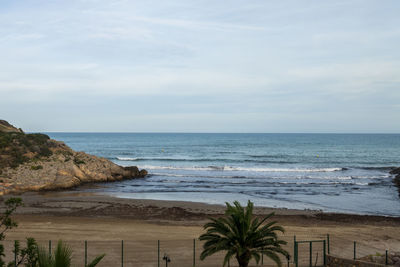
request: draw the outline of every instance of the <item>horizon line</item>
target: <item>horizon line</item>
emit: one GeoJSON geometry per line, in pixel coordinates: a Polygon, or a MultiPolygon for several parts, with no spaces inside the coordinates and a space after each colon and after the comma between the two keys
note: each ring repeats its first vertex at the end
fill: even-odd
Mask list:
{"type": "MultiPolygon", "coordinates": [[[[90,133],[97,134],[95,133],[106,134],[344,134],[342,135],[349,134],[383,134],[398,135],[400,132],[177,132],[157,131],[151,132],[143,131],[145,132],[121,131],[122,132],[114,131],[116,132],[101,131],[95,132],[97,131],[43,131],[42,133],[90,133]]],[[[40,133],[42,132],[30,131],[25,132],[28,133],[40,133]]]]}

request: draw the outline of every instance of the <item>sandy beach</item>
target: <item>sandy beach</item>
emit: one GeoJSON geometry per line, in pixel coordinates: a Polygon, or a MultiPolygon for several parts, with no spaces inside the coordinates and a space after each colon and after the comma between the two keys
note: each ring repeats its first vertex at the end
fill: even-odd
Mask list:
{"type": "MultiPolygon", "coordinates": [[[[74,261],[81,263],[84,257],[84,240],[88,240],[88,254],[89,258],[104,252],[108,255],[99,266],[119,266],[121,259],[121,240],[124,240],[124,266],[157,266],[157,240],[160,240],[160,254],[168,253],[172,259],[170,266],[189,266],[193,264],[193,242],[202,232],[202,226],[209,216],[221,216],[224,210],[223,206],[189,202],[126,199],[71,191],[60,192],[26,193],[21,195],[25,205],[19,209],[15,216],[20,226],[7,233],[8,250],[10,252],[12,240],[22,240],[26,237],[34,237],[42,244],[48,246],[48,240],[52,240],[52,245],[61,238],[74,246],[74,261]]],[[[378,253],[384,253],[387,248],[391,251],[400,250],[399,218],[387,217],[322,213],[318,211],[262,208],[256,208],[256,214],[261,215],[274,211],[276,220],[285,227],[286,231],[282,238],[288,242],[287,249],[292,253],[294,236],[299,240],[326,239],[326,234],[330,235],[330,253],[350,258],[353,256],[353,242],[357,241],[357,257],[378,253]]],[[[196,240],[196,266],[220,266],[222,256],[211,257],[202,263],[198,258],[201,251],[201,244],[196,240]]],[[[314,247],[313,258],[321,260],[322,247],[314,247]]],[[[304,261],[308,260],[308,247],[303,247],[304,261]]]]}

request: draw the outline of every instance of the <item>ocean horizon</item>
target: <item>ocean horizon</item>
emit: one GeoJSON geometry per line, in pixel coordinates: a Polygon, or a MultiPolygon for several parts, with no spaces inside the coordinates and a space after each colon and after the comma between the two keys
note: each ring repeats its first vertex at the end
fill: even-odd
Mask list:
{"type": "Polygon", "coordinates": [[[392,181],[392,177],[389,173],[391,168],[400,166],[400,134],[316,133],[86,133],[46,132],[50,137],[64,142],[73,149],[106,158],[122,166],[136,166],[148,170],[149,176],[143,179],[130,180],[76,189],[128,198],[188,201],[216,204],[238,200],[244,203],[249,199],[259,206],[296,209],[309,209],[336,212],[392,216],[400,216],[400,209],[398,192],[392,181]]]}

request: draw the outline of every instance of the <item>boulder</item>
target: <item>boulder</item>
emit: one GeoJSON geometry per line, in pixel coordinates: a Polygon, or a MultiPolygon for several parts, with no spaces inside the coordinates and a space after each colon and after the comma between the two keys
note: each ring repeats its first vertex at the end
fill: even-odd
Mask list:
{"type": "Polygon", "coordinates": [[[391,169],[390,174],[395,175],[395,176],[392,181],[397,187],[398,189],[399,195],[400,197],[400,168],[396,168],[392,170],[391,169]]]}
{"type": "Polygon", "coordinates": [[[396,168],[392,170],[391,169],[390,174],[396,175],[400,175],[400,168],[396,168]]]}
{"type": "Polygon", "coordinates": [[[123,174],[124,178],[127,178],[140,177],[140,173],[139,169],[135,166],[131,166],[127,167],[124,167],[124,171],[123,174]]]}
{"type": "Polygon", "coordinates": [[[396,262],[400,262],[400,258],[396,256],[391,258],[394,263],[396,262]]]}
{"type": "Polygon", "coordinates": [[[138,177],[141,177],[142,178],[148,175],[148,172],[146,170],[142,169],[143,170],[140,170],[138,177]]]}

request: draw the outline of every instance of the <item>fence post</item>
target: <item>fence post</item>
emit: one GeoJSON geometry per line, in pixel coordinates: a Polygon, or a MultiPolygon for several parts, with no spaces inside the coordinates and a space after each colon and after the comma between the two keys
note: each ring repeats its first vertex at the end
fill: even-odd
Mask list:
{"type": "Polygon", "coordinates": [[[356,260],[356,241],[354,241],[354,260],[356,260]]]}
{"type": "Polygon", "coordinates": [[[160,267],[160,240],[158,240],[158,261],[157,259],[158,265],[156,266],[160,267]]]}
{"type": "Polygon", "coordinates": [[[330,253],[330,236],[331,235],[327,234],[327,251],[329,255],[330,253]]]}
{"type": "Polygon", "coordinates": [[[193,239],[193,267],[195,267],[196,261],[196,239],[193,239]]]}
{"type": "Polygon", "coordinates": [[[385,253],[385,265],[388,265],[388,250],[386,250],[385,253]]]}
{"type": "Polygon", "coordinates": [[[51,256],[52,246],[51,240],[49,240],[49,256],[51,256]]]}
{"type": "Polygon", "coordinates": [[[84,266],[86,267],[87,265],[87,240],[85,240],[85,265],[84,266]]]}
{"type": "Polygon", "coordinates": [[[261,265],[265,264],[264,263],[263,259],[263,255],[264,247],[262,248],[261,259],[261,265]]]}
{"type": "Polygon", "coordinates": [[[323,240],[323,261],[325,267],[326,265],[326,242],[327,241],[323,240]]]}
{"type": "Polygon", "coordinates": [[[309,262],[309,266],[312,267],[312,243],[310,240],[309,245],[310,255],[309,262]]]}
{"type": "Polygon", "coordinates": [[[124,242],[125,241],[121,240],[121,267],[125,266],[124,265],[124,242]]]}
{"type": "Polygon", "coordinates": [[[298,244],[295,240],[294,247],[295,247],[294,250],[294,256],[295,266],[298,267],[298,244]]]}
{"type": "Polygon", "coordinates": [[[14,266],[17,267],[17,248],[16,250],[17,246],[17,240],[14,240],[14,266]]]}
{"type": "Polygon", "coordinates": [[[294,262],[296,259],[296,246],[295,248],[296,240],[296,235],[294,235],[294,250],[293,254],[294,256],[294,262]]]}

